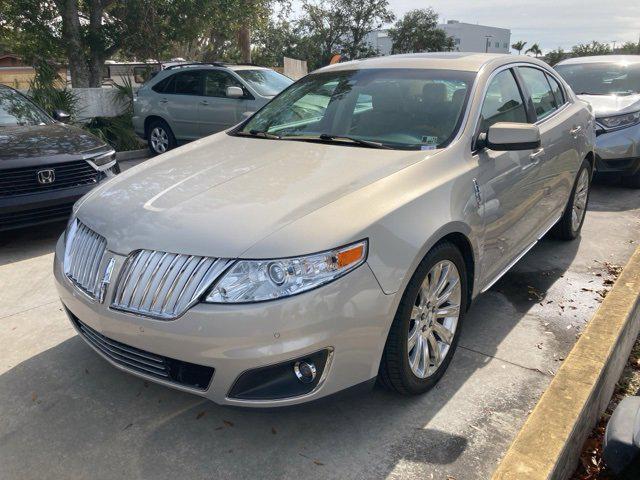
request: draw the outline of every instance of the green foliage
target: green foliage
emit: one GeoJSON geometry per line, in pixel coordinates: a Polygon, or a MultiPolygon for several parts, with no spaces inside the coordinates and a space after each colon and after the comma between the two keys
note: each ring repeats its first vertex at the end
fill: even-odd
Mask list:
{"type": "Polygon", "coordinates": [[[584,56],[606,55],[612,53],[611,47],[607,44],[599,42],[594,40],[589,44],[579,44],[573,47],[571,51],[573,56],[579,57],[584,56]]]}
{"type": "Polygon", "coordinates": [[[439,51],[451,51],[454,47],[454,43],[452,38],[447,36],[444,30],[437,28],[438,18],[438,14],[431,8],[419,9],[410,11],[389,30],[389,35],[392,41],[392,53],[434,52],[439,51]]]}
{"type": "Polygon", "coordinates": [[[542,51],[538,44],[536,43],[534,43],[531,47],[526,50],[525,53],[527,54],[531,53],[532,54],[536,57],[542,55],[542,51]]]}
{"type": "Polygon", "coordinates": [[[117,151],[127,151],[142,148],[141,142],[135,133],[131,118],[131,114],[126,113],[117,117],[95,117],[83,126],[83,128],[112,146],[117,151]]]}
{"type": "Polygon", "coordinates": [[[59,75],[57,66],[51,64],[47,62],[42,61],[35,64],[35,75],[30,83],[28,95],[34,102],[52,116],[55,110],[62,110],[71,115],[72,121],[78,113],[78,99],[75,93],[66,86],[66,82],[62,81],[59,75]]]}
{"type": "Polygon", "coordinates": [[[636,43],[637,42],[626,42],[621,46],[616,48],[615,51],[616,54],[640,54],[640,42],[636,43]]]}
{"type": "Polygon", "coordinates": [[[562,48],[558,48],[558,49],[551,51],[546,54],[544,59],[549,65],[553,66],[559,62],[563,60],[569,56],[567,52],[565,52],[562,48]]]}
{"type": "Polygon", "coordinates": [[[516,41],[518,42],[514,42],[511,46],[512,49],[517,50],[519,55],[520,55],[527,43],[526,41],[516,41]]]}

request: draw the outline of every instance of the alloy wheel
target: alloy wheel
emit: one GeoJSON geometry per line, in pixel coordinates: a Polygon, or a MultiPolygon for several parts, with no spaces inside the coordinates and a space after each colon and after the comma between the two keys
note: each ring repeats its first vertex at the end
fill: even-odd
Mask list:
{"type": "Polygon", "coordinates": [[[169,138],[167,132],[161,127],[155,127],[151,132],[150,136],[150,140],[153,150],[158,153],[163,153],[167,151],[169,146],[169,138]]]}
{"type": "Polygon", "coordinates": [[[571,218],[572,229],[575,231],[579,228],[585,215],[587,203],[589,187],[589,173],[587,169],[583,169],[580,175],[576,185],[573,201],[572,217],[571,218]]]}
{"type": "Polygon", "coordinates": [[[412,309],[407,342],[409,364],[414,375],[420,378],[427,378],[436,372],[446,357],[455,336],[461,309],[461,289],[460,274],[454,263],[448,260],[444,260],[435,264],[430,270],[422,283],[412,309]]]}

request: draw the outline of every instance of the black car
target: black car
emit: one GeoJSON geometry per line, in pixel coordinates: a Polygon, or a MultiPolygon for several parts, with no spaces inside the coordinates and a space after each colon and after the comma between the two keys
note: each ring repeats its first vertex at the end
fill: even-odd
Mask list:
{"type": "MultiPolygon", "coordinates": [[[[89,191],[100,182],[120,172],[113,149],[95,136],[78,128],[56,121],[16,90],[0,85],[0,231],[61,220],[68,217],[75,201],[89,191]]],[[[58,110],[55,115],[59,121],[69,116],[58,110]]]]}

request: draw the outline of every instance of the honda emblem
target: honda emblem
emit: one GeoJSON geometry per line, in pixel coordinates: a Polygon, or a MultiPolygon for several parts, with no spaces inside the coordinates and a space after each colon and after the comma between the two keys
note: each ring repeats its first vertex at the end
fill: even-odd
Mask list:
{"type": "Polygon", "coordinates": [[[55,180],[55,169],[45,169],[43,170],[36,171],[36,175],[38,183],[42,185],[52,184],[55,180]]]}

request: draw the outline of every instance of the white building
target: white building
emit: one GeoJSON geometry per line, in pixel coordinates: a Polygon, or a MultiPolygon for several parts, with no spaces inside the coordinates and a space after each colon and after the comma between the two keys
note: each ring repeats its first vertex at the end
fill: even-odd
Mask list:
{"type": "Polygon", "coordinates": [[[381,29],[379,30],[375,30],[367,34],[365,38],[366,42],[374,49],[378,50],[379,54],[383,56],[390,55],[392,47],[392,42],[387,29],[381,29]]]}
{"type": "Polygon", "coordinates": [[[509,29],[460,22],[456,20],[450,20],[446,23],[437,26],[444,30],[454,41],[454,50],[458,51],[471,52],[510,53],[510,41],[511,33],[509,29]]]}

